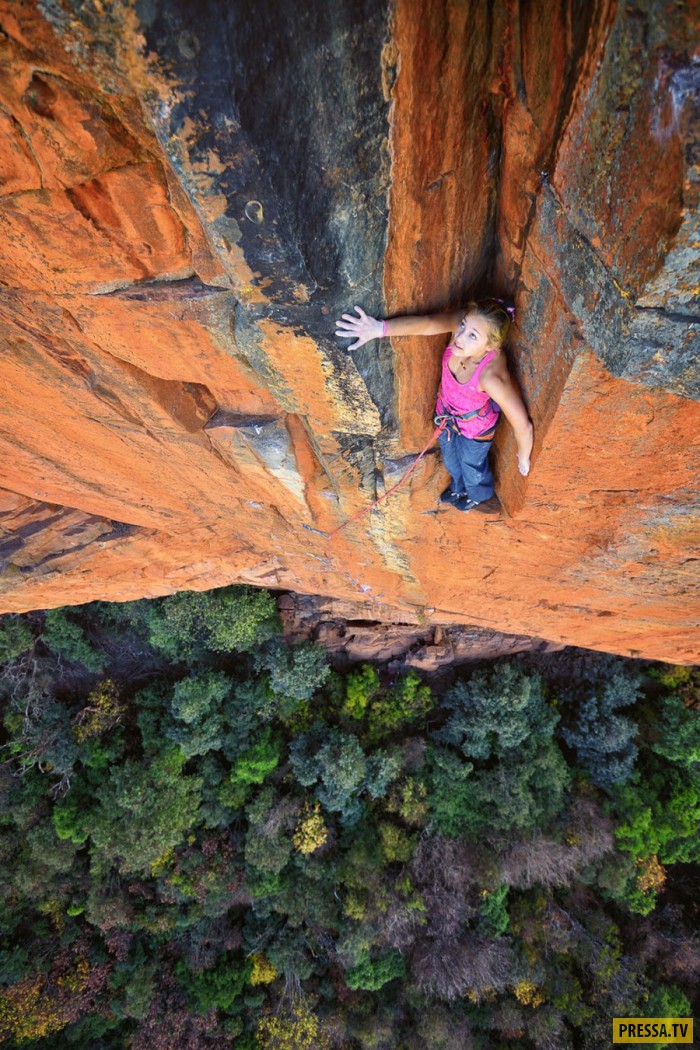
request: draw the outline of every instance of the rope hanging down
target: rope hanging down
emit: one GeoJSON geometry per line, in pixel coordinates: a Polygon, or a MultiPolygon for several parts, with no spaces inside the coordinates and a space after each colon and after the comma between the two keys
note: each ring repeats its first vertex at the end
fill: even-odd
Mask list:
{"type": "Polygon", "coordinates": [[[334,537],[352,523],[366,515],[375,507],[400,487],[415,469],[426,454],[435,443],[447,425],[447,419],[442,419],[435,429],[430,439],[414,461],[397,482],[382,495],[373,501],[368,507],[364,508],[335,529],[326,534],[326,556],[330,561],[330,549],[334,537]]]}

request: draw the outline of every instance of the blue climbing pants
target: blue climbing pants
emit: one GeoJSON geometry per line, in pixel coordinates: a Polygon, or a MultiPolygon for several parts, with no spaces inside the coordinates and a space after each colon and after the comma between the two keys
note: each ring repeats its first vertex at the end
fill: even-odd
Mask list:
{"type": "Polygon", "coordinates": [[[470,439],[450,431],[443,431],[439,438],[439,445],[445,466],[452,478],[452,491],[459,494],[466,493],[470,499],[477,503],[485,501],[495,494],[493,477],[488,461],[488,456],[493,440],[485,441],[470,439]]]}

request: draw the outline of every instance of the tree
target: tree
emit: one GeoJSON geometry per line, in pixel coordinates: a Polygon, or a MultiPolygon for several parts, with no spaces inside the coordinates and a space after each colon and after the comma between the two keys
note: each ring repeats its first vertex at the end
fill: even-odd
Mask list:
{"type": "Polygon", "coordinates": [[[578,761],[589,772],[592,782],[600,787],[607,788],[613,785],[626,783],[630,778],[638,752],[633,740],[637,733],[636,723],[618,714],[618,709],[634,704],[640,695],[640,677],[636,671],[630,671],[621,661],[610,658],[599,662],[593,682],[580,683],[563,695],[575,709],[573,725],[562,728],[562,738],[576,753],[578,761]]]}
{"type": "Polygon", "coordinates": [[[513,952],[505,938],[488,939],[470,932],[463,934],[455,940],[448,951],[443,943],[426,938],[415,947],[411,960],[411,974],[422,992],[450,1001],[460,998],[470,993],[478,998],[488,991],[504,989],[512,981],[513,963],[513,952]]]}
{"type": "Polygon", "coordinates": [[[551,738],[555,726],[559,719],[558,713],[545,701],[542,682],[539,675],[527,673],[517,666],[506,662],[498,665],[491,671],[475,672],[468,681],[460,681],[446,694],[444,705],[452,712],[443,729],[434,735],[437,739],[460,748],[465,756],[478,760],[487,760],[492,756],[502,758],[519,747],[530,737],[551,738]]]}
{"type": "Polygon", "coordinates": [[[300,820],[295,829],[293,839],[295,849],[305,855],[309,855],[324,845],[328,837],[328,829],[321,812],[320,804],[317,800],[313,805],[306,804],[300,820]]]}
{"type": "Polygon", "coordinates": [[[10,738],[3,748],[6,758],[23,773],[34,767],[59,779],[58,791],[67,789],[79,752],[68,709],[49,693],[45,692],[29,683],[28,695],[21,694],[10,702],[5,713],[4,724],[10,738]]]}
{"type": "Polygon", "coordinates": [[[475,770],[452,752],[436,748],[430,753],[429,798],[433,824],[442,834],[478,837],[487,832],[532,831],[546,827],[562,809],[570,777],[565,761],[554,741],[540,738],[532,738],[517,750],[517,756],[489,767],[475,770]]]}
{"type": "Polygon", "coordinates": [[[258,736],[257,740],[248,747],[236,760],[232,769],[219,788],[218,797],[222,805],[235,809],[241,807],[249,796],[251,786],[262,783],[277,767],[281,754],[281,740],[269,727],[265,727],[258,736]]]}
{"type": "Polygon", "coordinates": [[[180,746],[186,759],[222,748],[224,728],[224,702],[231,689],[231,680],[221,672],[209,672],[194,675],[178,682],[174,687],[171,708],[176,724],[167,729],[167,736],[180,746]]]}
{"type": "Polygon", "coordinates": [[[355,719],[363,718],[366,714],[371,700],[377,693],[380,686],[379,677],[375,668],[365,663],[359,668],[348,673],[345,678],[345,697],[342,707],[343,713],[348,717],[355,719]]]}
{"type": "Polygon", "coordinates": [[[368,952],[356,963],[345,971],[345,979],[349,988],[357,990],[377,991],[389,982],[399,977],[404,977],[406,973],[405,961],[400,953],[394,949],[372,960],[368,952]]]}
{"type": "Polygon", "coordinates": [[[686,707],[678,696],[670,696],[662,699],[661,717],[654,727],[660,738],[651,745],[651,750],[671,761],[688,767],[700,765],[700,713],[686,707]]]}
{"type": "Polygon", "coordinates": [[[328,679],[330,671],[325,651],[322,647],[311,643],[305,643],[295,646],[289,646],[275,639],[257,653],[255,659],[256,670],[269,672],[269,687],[276,698],[281,716],[288,715],[302,703],[311,700],[314,694],[328,679]]]}
{"type": "Polygon", "coordinates": [[[18,616],[9,614],[0,616],[0,665],[10,663],[33,646],[34,642],[34,636],[28,624],[18,616]]]}
{"type": "Polygon", "coordinates": [[[377,739],[417,720],[423,718],[434,705],[434,698],[429,686],[423,682],[414,671],[400,677],[392,688],[378,693],[371,702],[369,712],[369,726],[371,739],[377,739]]]}
{"type": "Polygon", "coordinates": [[[148,765],[129,758],[121,766],[110,769],[107,779],[95,792],[97,806],[91,811],[89,823],[92,867],[96,875],[108,871],[113,864],[124,874],[149,873],[153,864],[168,850],[178,845],[186,832],[197,823],[202,783],[201,778],[183,775],[184,756],[179,750],[174,749],[158,756],[148,765]]]}
{"type": "Polygon", "coordinates": [[[118,686],[110,679],[106,678],[99,682],[91,691],[88,696],[86,705],[73,720],[73,732],[78,743],[83,744],[87,741],[106,733],[119,724],[125,712],[125,708],[120,699],[118,686]]]}
{"type": "Polygon", "coordinates": [[[443,835],[456,837],[464,833],[467,821],[472,811],[472,786],[469,780],[474,768],[473,763],[467,762],[459,755],[449,749],[435,746],[429,751],[428,766],[428,801],[432,824],[443,835]]]}
{"type": "Polygon", "coordinates": [[[98,672],[103,669],[105,661],[104,655],[96,651],[89,642],[82,627],[62,609],[52,609],[46,613],[41,636],[42,641],[55,653],[72,663],[80,664],[91,671],[98,672]]]}
{"type": "Polygon", "coordinates": [[[379,750],[367,757],[355,736],[318,724],[311,732],[297,737],[290,746],[290,757],[296,780],[305,787],[317,784],[316,793],[321,804],[330,811],[339,812],[343,821],[350,824],[358,820],[362,811],[360,796],[365,792],[372,798],[382,797],[389,783],[399,774],[400,762],[399,757],[379,750]]]}
{"type": "Polygon", "coordinates": [[[644,858],[656,853],[663,864],[682,862],[689,863],[700,863],[700,839],[697,834],[700,823],[700,772],[656,763],[644,775],[636,774],[631,784],[617,789],[613,798],[614,809],[620,821],[615,833],[619,848],[627,851],[637,858],[644,858]]]}
{"type": "Polygon", "coordinates": [[[508,885],[504,884],[492,890],[482,890],[481,917],[480,927],[487,936],[501,936],[509,930],[510,921],[507,907],[508,885]]]}
{"type": "Polygon", "coordinates": [[[256,1030],[257,1043],[260,1050],[330,1050],[331,1043],[318,1018],[302,999],[296,1002],[288,1013],[278,1016],[263,1017],[258,1023],[256,1030]]]}
{"type": "Polygon", "coordinates": [[[252,974],[253,966],[250,961],[245,961],[240,952],[224,954],[215,968],[193,972],[182,962],[177,965],[175,972],[179,982],[184,989],[195,1011],[204,1014],[213,1009],[231,1011],[242,998],[243,991],[252,974]]]}
{"type": "Polygon", "coordinates": [[[279,620],[274,599],[269,592],[246,586],[223,588],[207,592],[180,592],[154,603],[149,616],[150,644],[165,655],[178,660],[195,660],[207,652],[250,651],[279,632],[279,620]]]}

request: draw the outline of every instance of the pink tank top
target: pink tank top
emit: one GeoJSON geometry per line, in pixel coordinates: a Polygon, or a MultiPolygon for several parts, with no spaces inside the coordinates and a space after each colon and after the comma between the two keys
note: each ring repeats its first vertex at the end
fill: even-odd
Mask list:
{"type": "Polygon", "coordinates": [[[478,410],[478,415],[466,421],[459,421],[458,426],[462,435],[471,438],[487,433],[494,428],[499,418],[500,410],[487,393],[478,390],[480,376],[484,368],[496,355],[496,351],[489,351],[479,363],[470,379],[465,383],[459,383],[448,367],[448,362],[454,353],[450,344],[445,350],[442,361],[441,387],[438,395],[436,410],[438,415],[444,411],[458,415],[478,410]]]}

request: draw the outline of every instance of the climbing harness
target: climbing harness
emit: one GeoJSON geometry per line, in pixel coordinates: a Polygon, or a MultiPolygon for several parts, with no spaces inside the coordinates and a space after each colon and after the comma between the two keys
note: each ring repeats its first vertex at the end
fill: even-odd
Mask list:
{"type": "MultiPolygon", "coordinates": [[[[443,411],[435,415],[434,422],[436,426],[444,422],[443,429],[447,430],[449,441],[452,434],[461,435],[459,424],[475,418],[484,418],[493,413],[500,413],[500,408],[493,399],[489,398],[488,402],[479,408],[462,414],[452,413],[446,410],[441,387],[438,393],[438,404],[443,405],[443,411]]],[[[470,440],[490,440],[495,432],[495,424],[486,433],[470,438],[470,440]]]]}

